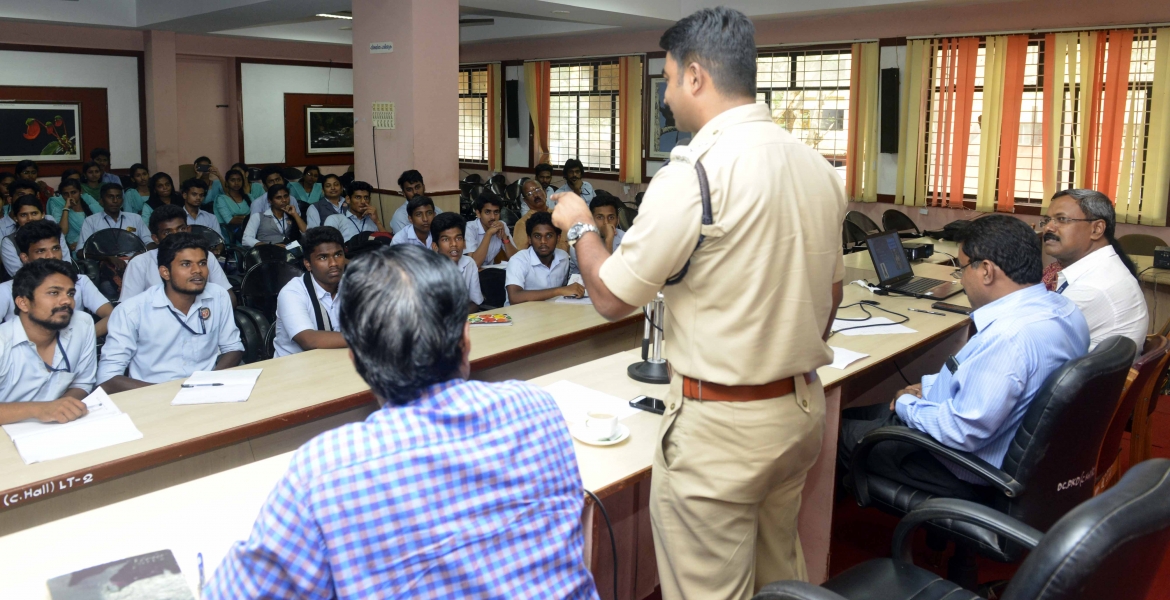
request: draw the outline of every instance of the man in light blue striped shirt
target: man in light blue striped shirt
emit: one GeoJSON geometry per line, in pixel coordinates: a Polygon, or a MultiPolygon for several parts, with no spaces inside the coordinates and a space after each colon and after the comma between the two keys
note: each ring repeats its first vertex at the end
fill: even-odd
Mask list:
{"type": "MultiPolygon", "coordinates": [[[[1070,360],[1086,354],[1089,342],[1087,322],[1073,301],[1048,291],[1040,282],[1042,270],[1041,245],[1035,232],[1023,222],[1008,215],[991,215],[972,222],[960,242],[958,275],[974,310],[971,316],[978,333],[935,375],[924,376],[920,383],[901,390],[891,404],[844,411],[838,454],[846,466],[858,441],[868,432],[885,425],[902,425],[921,431],[950,448],[972,453],[998,468],[1030,404],[1047,377],[1070,360]]],[[[981,480],[957,466],[943,462],[912,445],[888,441],[875,447],[867,463],[872,473],[937,494],[958,497],[976,497],[981,480]]]]}

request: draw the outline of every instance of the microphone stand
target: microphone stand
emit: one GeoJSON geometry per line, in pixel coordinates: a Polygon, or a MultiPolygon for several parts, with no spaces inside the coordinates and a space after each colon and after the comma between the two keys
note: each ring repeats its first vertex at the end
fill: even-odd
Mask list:
{"type": "Polygon", "coordinates": [[[648,303],[644,308],[645,319],[644,334],[642,344],[642,361],[629,365],[627,370],[629,377],[639,382],[655,384],[666,384],[670,381],[666,360],[662,358],[663,332],[664,312],[665,308],[663,295],[659,292],[655,300],[648,303]]]}

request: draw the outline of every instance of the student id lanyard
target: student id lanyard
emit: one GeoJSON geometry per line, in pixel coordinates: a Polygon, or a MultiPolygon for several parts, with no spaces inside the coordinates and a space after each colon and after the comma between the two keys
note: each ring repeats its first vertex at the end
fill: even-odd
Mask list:
{"type": "Polygon", "coordinates": [[[71,362],[63,345],[61,342],[59,335],[56,342],[58,348],[65,363],[65,369],[60,369],[56,368],[47,363],[44,364],[50,373],[67,372],[65,373],[71,372],[71,362]]]}
{"type": "Polygon", "coordinates": [[[118,220],[116,224],[110,223],[110,219],[107,213],[103,217],[105,221],[113,227],[120,229],[122,228],[122,223],[124,219],[124,215],[120,214],[118,220]]]}
{"type": "Polygon", "coordinates": [[[193,329],[181,318],[174,309],[168,307],[168,310],[179,324],[193,335],[202,335],[206,334],[206,329],[204,319],[199,320],[201,327],[200,332],[197,332],[193,329]]]}
{"type": "Polygon", "coordinates": [[[351,222],[359,233],[365,231],[364,226],[367,222],[368,217],[364,217],[358,221],[354,221],[352,216],[345,217],[351,222]]]}
{"type": "Polygon", "coordinates": [[[278,224],[281,230],[282,236],[287,236],[287,222],[288,218],[286,214],[286,216],[278,220],[274,215],[273,218],[278,224]]]}

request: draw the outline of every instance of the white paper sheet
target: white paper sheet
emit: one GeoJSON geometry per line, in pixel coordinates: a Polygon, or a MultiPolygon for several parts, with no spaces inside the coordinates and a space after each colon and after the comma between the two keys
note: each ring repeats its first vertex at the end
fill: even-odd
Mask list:
{"type": "Polygon", "coordinates": [[[3,426],[25,463],[29,464],[69,456],[142,438],[143,434],[135,427],[129,416],[121,412],[100,386],[83,401],[90,410],[85,416],[65,424],[49,423],[28,420],[3,426]]]}
{"type": "Polygon", "coordinates": [[[566,420],[571,424],[583,423],[588,412],[597,412],[616,415],[619,420],[639,412],[629,405],[628,401],[568,381],[562,380],[549,385],[543,388],[551,394],[561,410],[566,420]]]}
{"type": "Polygon", "coordinates": [[[840,333],[847,336],[868,335],[883,335],[894,334],[917,333],[917,331],[899,324],[894,324],[890,319],[883,317],[873,317],[862,321],[843,321],[835,318],[831,330],[835,332],[846,329],[840,333]],[[868,325],[885,325],[883,326],[873,326],[848,329],[868,325]]]}
{"type": "Polygon", "coordinates": [[[561,296],[554,299],[554,303],[585,305],[593,305],[592,301],[589,297],[579,298],[574,298],[561,296]]]}
{"type": "Polygon", "coordinates": [[[838,369],[845,369],[851,364],[861,359],[869,357],[870,355],[842,348],[829,346],[834,352],[834,358],[832,363],[827,367],[838,369]]]}
{"type": "Polygon", "coordinates": [[[247,401],[263,369],[244,369],[246,370],[196,371],[185,381],[183,385],[198,385],[198,387],[182,388],[171,403],[173,405],[182,405],[241,402],[247,401]],[[205,385],[218,383],[223,385],[205,385]]]}

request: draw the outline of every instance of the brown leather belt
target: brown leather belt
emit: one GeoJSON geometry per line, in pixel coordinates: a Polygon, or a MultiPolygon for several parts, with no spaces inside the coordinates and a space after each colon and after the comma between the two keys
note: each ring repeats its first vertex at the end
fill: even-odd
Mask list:
{"type": "Polygon", "coordinates": [[[795,389],[794,378],[790,377],[764,384],[754,385],[730,386],[697,380],[683,375],[683,388],[682,393],[684,397],[709,401],[726,401],[730,402],[745,401],[754,401],[775,398],[794,393],[795,389]]]}

